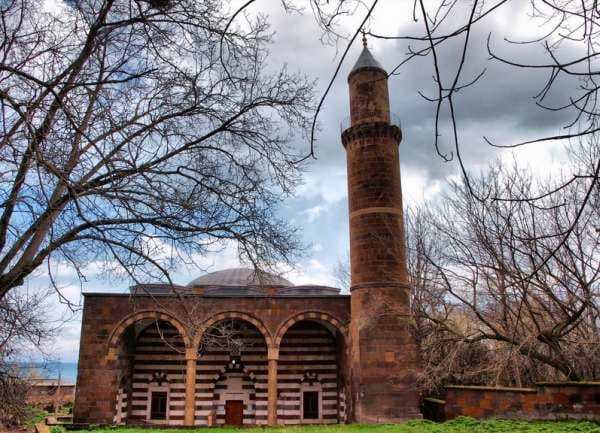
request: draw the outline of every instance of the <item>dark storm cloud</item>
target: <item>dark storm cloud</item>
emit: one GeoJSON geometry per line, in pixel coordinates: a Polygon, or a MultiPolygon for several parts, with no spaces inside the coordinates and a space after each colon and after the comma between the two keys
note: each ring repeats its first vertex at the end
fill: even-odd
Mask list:
{"type": "MultiPolygon", "coordinates": [[[[564,124],[566,119],[563,113],[552,112],[536,106],[533,96],[538,93],[546,78],[546,73],[541,71],[520,70],[495,61],[489,61],[485,41],[488,33],[478,32],[473,37],[461,82],[469,82],[485,69],[485,74],[477,83],[456,94],[454,98],[460,148],[468,166],[480,166],[496,156],[498,151],[487,145],[483,139],[484,135],[498,144],[508,144],[557,133],[557,125],[564,124]]],[[[415,164],[425,168],[433,178],[442,178],[457,170],[456,161],[448,164],[436,156],[433,145],[434,139],[434,120],[436,104],[425,100],[419,95],[419,91],[430,97],[437,96],[437,88],[433,80],[432,58],[419,58],[390,83],[392,106],[400,113],[405,138],[402,149],[403,162],[408,165],[415,164]]],[[[453,77],[460,49],[458,41],[439,51],[439,65],[448,86],[453,77]]],[[[454,152],[454,143],[448,113],[448,106],[444,104],[441,119],[441,130],[440,145],[442,152],[454,152]]],[[[549,96],[548,103],[568,102],[569,83],[560,83],[549,96]]],[[[403,49],[397,45],[396,49],[386,47],[381,53],[386,64],[393,63],[394,53],[403,49]]],[[[506,55],[533,58],[532,47],[526,47],[506,55]]],[[[496,29],[495,33],[501,33],[501,29],[496,29]]]]}
{"type": "MultiPolygon", "coordinates": [[[[517,19],[524,11],[508,11],[500,19],[487,20],[484,26],[475,27],[471,35],[468,54],[461,78],[462,83],[469,82],[485,68],[485,75],[476,84],[461,91],[455,97],[460,150],[468,170],[477,173],[501,153],[483,141],[484,135],[497,144],[507,144],[559,133],[561,127],[569,120],[564,113],[551,112],[536,106],[533,98],[543,86],[549,71],[521,70],[488,58],[487,39],[489,34],[492,48],[507,59],[533,63],[549,63],[539,45],[511,45],[502,38],[515,36],[511,32],[517,19]]],[[[343,248],[336,251],[330,247],[326,253],[316,254],[322,261],[331,262],[344,255],[347,248],[347,214],[345,198],[345,171],[345,153],[340,141],[341,124],[346,124],[349,113],[347,75],[362,48],[358,39],[351,50],[319,115],[320,130],[317,135],[316,150],[317,160],[310,162],[304,185],[295,198],[287,201],[283,215],[302,224],[306,242],[319,242],[343,248]],[[319,206],[323,209],[308,223],[303,212],[319,206]],[[335,200],[343,200],[342,206],[335,200]]],[[[401,161],[403,176],[403,189],[407,189],[407,177],[418,172],[418,182],[410,185],[418,196],[430,186],[460,172],[457,160],[446,162],[437,155],[433,145],[435,104],[424,99],[419,92],[431,97],[437,94],[431,56],[410,61],[390,78],[389,85],[392,111],[400,119],[402,128],[401,161]]],[[[334,71],[343,47],[323,46],[319,40],[320,34],[310,15],[284,15],[272,14],[275,39],[270,60],[274,65],[287,63],[291,70],[299,70],[318,81],[318,97],[322,95],[334,71]]],[[[369,41],[374,55],[388,71],[404,58],[409,49],[404,41],[369,41]]],[[[461,38],[443,45],[438,52],[440,69],[448,84],[454,76],[463,42],[461,38]]],[[[566,103],[577,82],[572,80],[558,81],[545,103],[557,106],[566,103]]],[[[454,153],[454,145],[445,107],[441,117],[440,144],[442,152],[454,153]]],[[[404,34],[421,25],[412,23],[409,15],[398,24],[404,34]]],[[[381,4],[380,14],[402,14],[390,2],[381,4]]],[[[295,145],[301,150],[308,150],[308,143],[299,139],[295,145]]],[[[536,151],[545,152],[549,145],[537,143],[536,151]]],[[[371,29],[377,33],[377,19],[371,23],[371,29]]]]}
{"type": "MultiPolygon", "coordinates": [[[[470,81],[485,69],[485,74],[479,82],[455,95],[460,147],[468,166],[478,168],[497,156],[498,151],[487,145],[481,137],[486,136],[498,144],[511,144],[519,141],[558,133],[567,120],[565,113],[551,112],[536,106],[533,97],[543,87],[549,71],[522,70],[489,59],[486,44],[487,37],[491,33],[491,46],[501,55],[512,60],[537,63],[549,63],[539,44],[531,45],[511,45],[504,41],[503,37],[512,37],[509,27],[511,23],[498,20],[487,20],[484,26],[475,27],[471,37],[467,59],[461,78],[462,83],[470,81]]],[[[434,70],[431,56],[411,61],[389,80],[392,111],[401,119],[404,138],[401,148],[402,165],[426,171],[432,179],[442,179],[458,170],[456,160],[448,164],[437,156],[433,147],[435,104],[421,98],[419,92],[431,97],[437,96],[437,89],[433,80],[434,70]]],[[[337,61],[335,49],[319,43],[319,32],[309,15],[300,16],[274,16],[274,26],[277,32],[272,59],[276,62],[288,62],[291,69],[299,69],[319,81],[320,97],[334,71],[337,61]]],[[[310,176],[317,176],[332,166],[344,166],[344,153],[340,143],[340,124],[348,118],[348,102],[346,76],[360,51],[360,41],[356,41],[319,116],[321,130],[318,135],[317,150],[318,161],[312,163],[310,176]]],[[[372,42],[374,55],[390,71],[408,52],[407,42],[372,42]]],[[[438,51],[440,69],[449,84],[454,75],[463,43],[462,38],[444,44],[438,51]]],[[[571,80],[558,82],[546,102],[550,105],[564,104],[577,83],[571,80]]],[[[440,144],[443,152],[454,152],[454,145],[445,107],[442,113],[440,144]]],[[[421,23],[404,25],[402,32],[409,32],[421,23]]],[[[382,6],[392,13],[398,12],[394,7],[382,6]]],[[[298,142],[299,147],[306,146],[305,142],[298,142]]]]}

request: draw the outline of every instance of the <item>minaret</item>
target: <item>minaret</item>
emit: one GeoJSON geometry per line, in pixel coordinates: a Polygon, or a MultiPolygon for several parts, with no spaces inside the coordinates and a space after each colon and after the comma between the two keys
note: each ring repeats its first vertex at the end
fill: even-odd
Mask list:
{"type": "Polygon", "coordinates": [[[399,160],[399,146],[402,136],[400,128],[390,123],[390,114],[387,73],[367,48],[366,39],[363,34],[363,50],[348,77],[350,98],[351,126],[342,133],[342,141],[347,153],[347,165],[349,208],[351,283],[350,361],[352,384],[352,412],[354,421],[364,423],[380,423],[420,417],[415,381],[419,358],[415,340],[410,324],[409,303],[410,286],[407,271],[399,160]]]}

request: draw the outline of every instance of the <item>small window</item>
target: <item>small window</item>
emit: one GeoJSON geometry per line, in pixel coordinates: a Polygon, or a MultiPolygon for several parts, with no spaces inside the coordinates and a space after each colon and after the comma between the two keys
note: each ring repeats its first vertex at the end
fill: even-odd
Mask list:
{"type": "Polygon", "coordinates": [[[317,391],[307,391],[303,393],[303,419],[319,419],[319,400],[317,391]]]}
{"type": "Polygon", "coordinates": [[[152,392],[151,399],[151,419],[160,420],[165,420],[167,413],[167,392],[152,392]]]}

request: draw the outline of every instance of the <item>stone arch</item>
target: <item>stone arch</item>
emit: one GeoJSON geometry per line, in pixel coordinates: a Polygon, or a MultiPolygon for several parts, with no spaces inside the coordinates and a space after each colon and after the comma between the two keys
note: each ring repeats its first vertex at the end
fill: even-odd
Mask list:
{"type": "Polygon", "coordinates": [[[136,322],[147,319],[166,321],[178,330],[184,342],[186,348],[190,348],[192,342],[185,326],[171,314],[167,312],[158,310],[142,310],[130,314],[123,318],[114,329],[110,335],[108,341],[108,359],[113,360],[117,358],[118,348],[120,339],[127,328],[136,322]]]}
{"type": "Polygon", "coordinates": [[[197,331],[192,343],[192,348],[197,351],[204,333],[208,329],[215,324],[228,319],[235,319],[247,322],[253,325],[262,335],[265,340],[268,349],[273,348],[273,343],[271,334],[265,325],[258,318],[246,313],[234,311],[225,312],[219,313],[211,317],[202,323],[197,331]]]}
{"type": "Polygon", "coordinates": [[[289,318],[281,325],[279,327],[274,339],[274,347],[279,348],[282,340],[289,328],[301,321],[306,321],[325,322],[331,324],[334,328],[338,330],[346,342],[347,340],[347,326],[340,320],[328,313],[316,311],[306,311],[297,314],[289,318]]]}

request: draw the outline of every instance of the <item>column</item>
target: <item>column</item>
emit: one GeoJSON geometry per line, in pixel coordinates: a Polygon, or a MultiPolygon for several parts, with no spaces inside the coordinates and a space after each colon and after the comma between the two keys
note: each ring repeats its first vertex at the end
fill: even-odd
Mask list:
{"type": "Polygon", "coordinates": [[[278,400],[277,391],[277,375],[279,348],[269,348],[268,351],[268,425],[273,426],[277,425],[277,404],[278,400]]]}
{"type": "Polygon", "coordinates": [[[195,422],[195,401],[196,379],[196,368],[197,354],[195,350],[188,348],[186,351],[186,389],[185,400],[184,423],[185,426],[194,426],[195,422]]]}

